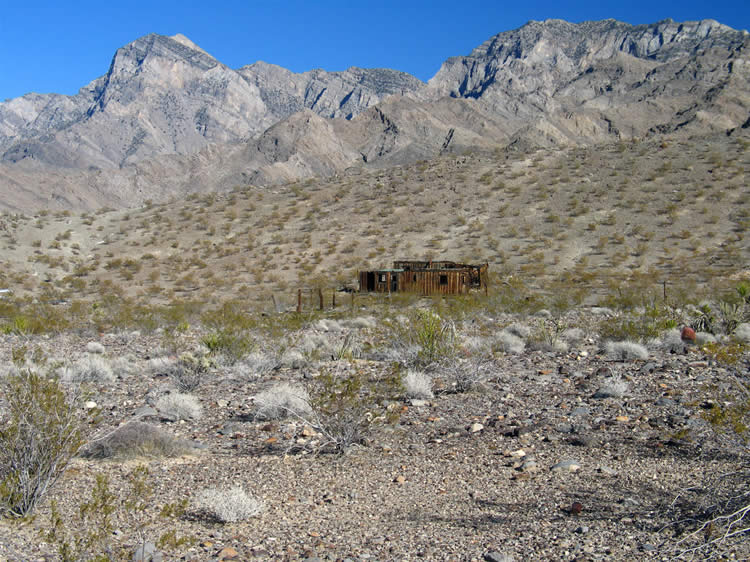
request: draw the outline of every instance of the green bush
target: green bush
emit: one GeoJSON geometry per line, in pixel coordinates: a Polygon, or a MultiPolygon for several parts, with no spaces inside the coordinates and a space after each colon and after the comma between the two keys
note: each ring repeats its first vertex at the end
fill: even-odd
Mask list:
{"type": "Polygon", "coordinates": [[[299,416],[323,436],[317,450],[330,450],[342,455],[354,445],[366,444],[368,435],[379,424],[394,422],[397,418],[396,402],[403,393],[403,388],[399,374],[394,371],[385,376],[369,381],[364,372],[358,370],[353,374],[343,376],[327,371],[318,376],[308,387],[310,412],[299,416]]]}
{"type": "Polygon", "coordinates": [[[39,502],[62,475],[70,460],[83,445],[82,428],[83,421],[72,399],[68,397],[56,379],[50,379],[30,371],[20,371],[10,374],[2,381],[1,390],[3,399],[7,407],[2,416],[0,428],[0,513],[7,516],[24,517],[30,514],[39,502]]]}

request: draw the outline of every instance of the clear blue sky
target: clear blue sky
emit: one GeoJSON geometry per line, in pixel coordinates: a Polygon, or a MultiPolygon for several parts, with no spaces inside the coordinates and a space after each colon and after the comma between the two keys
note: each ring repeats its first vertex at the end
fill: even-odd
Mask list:
{"type": "Polygon", "coordinates": [[[465,54],[494,34],[516,28],[531,20],[559,18],[575,22],[612,18],[631,23],[650,23],[669,17],[677,21],[711,18],[739,29],[750,29],[750,2],[746,0],[651,0],[624,0],[616,3],[607,1],[495,0],[466,1],[446,0],[304,1],[246,0],[182,1],[138,0],[119,1],[3,0],[0,6],[0,101],[30,92],[74,94],[81,87],[106,72],[116,49],[150,32],[168,35],[182,33],[222,62],[234,68],[262,60],[299,72],[315,68],[342,70],[352,66],[393,68],[409,72],[424,80],[431,78],[446,57],[465,54]]]}

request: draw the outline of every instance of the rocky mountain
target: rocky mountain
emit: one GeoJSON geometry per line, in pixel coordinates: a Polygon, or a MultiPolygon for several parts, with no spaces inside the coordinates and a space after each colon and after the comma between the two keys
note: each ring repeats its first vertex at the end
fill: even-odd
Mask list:
{"type": "Polygon", "coordinates": [[[679,23],[670,20],[637,26],[611,20],[576,24],[550,19],[496,35],[465,56],[449,58],[427,84],[396,70],[352,68],[343,72],[314,71],[298,74],[261,61],[232,71],[184,37],[146,36],[117,51],[109,71],[72,97],[32,94],[0,104],[0,188],[25,197],[5,200],[6,207],[129,205],[198,190],[222,190],[246,183],[268,184],[317,175],[331,175],[352,166],[391,166],[468,149],[518,148],[608,142],[657,135],[700,135],[750,126],[750,35],[709,20],[679,23]]]}
{"type": "Polygon", "coordinates": [[[299,75],[265,63],[257,63],[235,71],[222,64],[182,35],[168,37],[152,34],[139,39],[117,51],[107,73],[84,88],[75,97],[31,94],[0,104],[0,148],[3,162],[16,163],[25,159],[62,168],[108,168],[119,167],[164,154],[192,154],[209,145],[217,143],[235,143],[251,139],[281,120],[307,107],[322,116],[350,118],[389,95],[416,90],[423,82],[405,73],[390,70],[353,68],[343,72],[312,71],[299,75]]]}

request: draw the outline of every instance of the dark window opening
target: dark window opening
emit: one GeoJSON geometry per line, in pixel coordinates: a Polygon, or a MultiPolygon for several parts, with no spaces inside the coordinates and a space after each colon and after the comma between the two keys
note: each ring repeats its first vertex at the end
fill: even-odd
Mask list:
{"type": "Polygon", "coordinates": [[[386,274],[382,273],[380,275],[380,281],[381,283],[385,283],[386,281],[386,274]]]}
{"type": "Polygon", "coordinates": [[[418,281],[417,280],[417,276],[418,275],[414,274],[413,279],[414,282],[418,281]]]}
{"type": "Polygon", "coordinates": [[[441,286],[449,284],[448,283],[448,276],[446,275],[440,275],[440,284],[441,286]]]}

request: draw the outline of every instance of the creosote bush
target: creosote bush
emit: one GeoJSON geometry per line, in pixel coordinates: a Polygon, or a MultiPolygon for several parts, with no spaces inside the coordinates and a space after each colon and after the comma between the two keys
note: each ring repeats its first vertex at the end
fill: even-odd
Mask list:
{"type": "Polygon", "coordinates": [[[350,374],[342,374],[329,371],[325,371],[315,378],[308,387],[310,411],[309,415],[300,417],[321,435],[321,441],[316,447],[317,451],[330,451],[340,454],[346,453],[353,445],[366,445],[368,436],[378,424],[393,423],[398,419],[399,412],[397,401],[403,394],[401,379],[397,372],[390,372],[378,378],[369,379],[363,371],[358,370],[350,374]]]}
{"type": "MultiPolygon", "coordinates": [[[[127,477],[128,484],[124,491],[111,488],[109,478],[103,474],[97,474],[89,498],[78,505],[76,511],[63,516],[56,502],[52,501],[50,517],[50,529],[42,535],[49,542],[57,546],[58,554],[62,562],[76,562],[82,560],[108,562],[115,560],[149,559],[138,556],[144,552],[150,535],[154,534],[154,541],[159,549],[175,550],[189,545],[194,541],[188,537],[179,537],[174,529],[167,530],[156,539],[156,520],[149,510],[153,502],[153,488],[149,481],[150,475],[146,466],[138,465],[127,477]],[[133,553],[133,541],[137,547],[133,553]]],[[[182,500],[162,507],[159,513],[161,519],[174,519],[185,514],[188,501],[182,500]]]]}
{"type": "Polygon", "coordinates": [[[15,517],[23,517],[32,513],[37,504],[62,475],[71,458],[78,452],[84,442],[82,434],[83,416],[76,407],[75,397],[68,397],[58,381],[27,369],[9,373],[0,383],[3,408],[0,412],[0,514],[15,517]]]}

